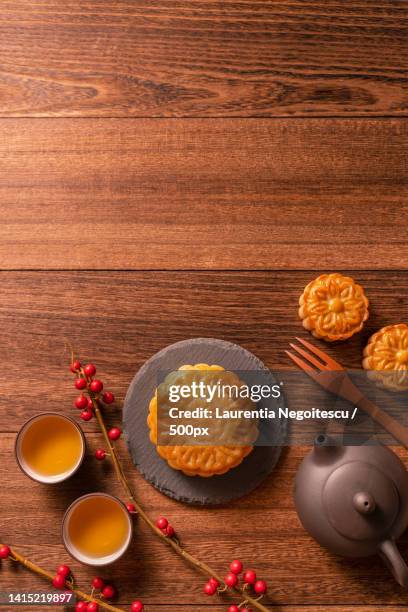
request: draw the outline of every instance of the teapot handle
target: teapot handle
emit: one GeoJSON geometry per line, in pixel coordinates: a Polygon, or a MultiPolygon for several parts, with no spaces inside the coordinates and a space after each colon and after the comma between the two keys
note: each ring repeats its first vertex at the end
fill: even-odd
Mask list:
{"type": "Polygon", "coordinates": [[[389,539],[382,542],[379,547],[379,551],[380,555],[393,574],[397,582],[404,588],[408,589],[408,567],[401,555],[394,541],[389,539]]]}

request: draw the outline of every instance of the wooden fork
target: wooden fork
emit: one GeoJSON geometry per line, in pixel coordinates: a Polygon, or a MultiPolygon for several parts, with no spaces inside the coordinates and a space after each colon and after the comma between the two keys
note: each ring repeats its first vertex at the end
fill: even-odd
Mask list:
{"type": "Polygon", "coordinates": [[[408,428],[400,424],[391,416],[382,410],[361,392],[352,381],[343,367],[324,352],[309,342],[298,337],[295,339],[310,351],[309,352],[293,343],[290,343],[291,348],[305,359],[305,361],[290,351],[285,351],[294,363],[321,386],[332,393],[349,401],[359,408],[363,410],[373,419],[385,429],[394,436],[395,439],[408,448],[408,428]]]}

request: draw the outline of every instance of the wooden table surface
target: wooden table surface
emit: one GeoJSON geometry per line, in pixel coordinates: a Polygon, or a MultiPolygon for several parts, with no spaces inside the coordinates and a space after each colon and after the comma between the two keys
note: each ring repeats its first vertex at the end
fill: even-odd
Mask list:
{"type": "MultiPolygon", "coordinates": [[[[290,368],[283,350],[301,330],[296,305],[302,287],[322,270],[349,272],[364,286],[371,301],[371,316],[360,336],[327,350],[347,367],[359,367],[362,348],[371,332],[386,324],[407,321],[408,131],[408,1],[399,0],[239,0],[64,0],[3,0],[0,4],[0,310],[3,372],[0,406],[1,539],[51,571],[62,561],[72,564],[78,582],[85,590],[95,572],[69,560],[61,544],[60,525],[64,510],[79,494],[98,489],[122,495],[108,464],[95,463],[91,455],[101,440],[94,422],[85,424],[90,455],[79,474],[63,485],[48,488],[29,481],[17,468],[12,451],[17,430],[28,417],[43,410],[59,410],[72,414],[73,387],[63,340],[69,338],[84,359],[94,359],[106,384],[122,399],[133,375],[148,357],[168,344],[186,338],[210,335],[242,344],[273,368],[290,368]]],[[[292,489],[295,472],[307,448],[285,449],[276,470],[255,492],[227,506],[214,509],[188,507],[159,494],[133,469],[121,440],[120,451],[141,503],[153,517],[168,514],[186,548],[223,573],[232,558],[240,557],[270,582],[267,607],[293,612],[360,612],[407,609],[408,595],[393,580],[379,559],[345,560],[326,553],[303,531],[293,507],[292,489]]],[[[228,599],[216,603],[202,594],[203,578],[159,542],[143,524],[137,524],[135,540],[125,558],[103,573],[119,587],[121,606],[140,596],[149,611],[227,610],[228,599]]],[[[44,588],[47,584],[20,567],[1,562],[0,590],[44,588]]],[[[401,539],[401,550],[408,559],[408,534],[401,539]]],[[[109,422],[121,422],[118,410],[109,422]]],[[[408,452],[398,451],[408,465],[408,452]]]]}

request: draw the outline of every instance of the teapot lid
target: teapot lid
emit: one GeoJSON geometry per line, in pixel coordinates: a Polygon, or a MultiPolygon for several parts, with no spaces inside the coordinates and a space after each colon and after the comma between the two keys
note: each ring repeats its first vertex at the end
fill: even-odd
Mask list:
{"type": "Polygon", "coordinates": [[[323,493],[323,503],[329,521],[336,531],[347,538],[354,540],[382,540],[390,531],[399,511],[399,496],[394,482],[373,464],[362,461],[351,461],[340,466],[331,473],[324,486],[323,493]]]}

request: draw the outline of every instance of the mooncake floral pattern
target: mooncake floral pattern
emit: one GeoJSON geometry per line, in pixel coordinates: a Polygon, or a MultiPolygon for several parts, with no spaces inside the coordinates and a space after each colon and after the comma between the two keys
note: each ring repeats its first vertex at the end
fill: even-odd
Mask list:
{"type": "Polygon", "coordinates": [[[365,321],[368,317],[368,300],[364,293],[364,289],[350,277],[344,276],[338,273],[323,274],[308,284],[299,300],[299,316],[305,329],[309,330],[315,337],[330,341],[345,340],[361,330],[365,321]]]}
{"type": "Polygon", "coordinates": [[[369,377],[381,386],[394,391],[402,391],[408,389],[408,325],[401,323],[382,328],[371,337],[364,351],[363,367],[369,371],[369,377]]]}
{"type": "MultiPolygon", "coordinates": [[[[246,456],[250,454],[253,449],[253,445],[241,446],[204,446],[200,445],[194,446],[185,445],[165,446],[157,444],[158,431],[157,426],[157,418],[158,404],[156,391],[150,402],[147,422],[150,430],[150,440],[156,447],[158,453],[173,469],[181,470],[185,475],[207,477],[223,474],[240,464],[246,456]]],[[[245,439],[256,440],[258,433],[257,423],[251,423],[250,419],[245,419],[242,423],[226,422],[222,426],[224,431],[230,427],[239,434],[239,427],[246,429],[245,439]]],[[[211,372],[223,371],[229,378],[229,383],[240,383],[239,378],[232,372],[225,372],[223,367],[217,365],[197,364],[181,366],[178,370],[199,370],[211,372]]],[[[250,408],[252,404],[249,400],[243,400],[241,408],[250,408]]],[[[232,431],[229,437],[227,433],[227,439],[231,439],[232,431]]],[[[180,378],[179,383],[184,381],[180,378]]]]}

